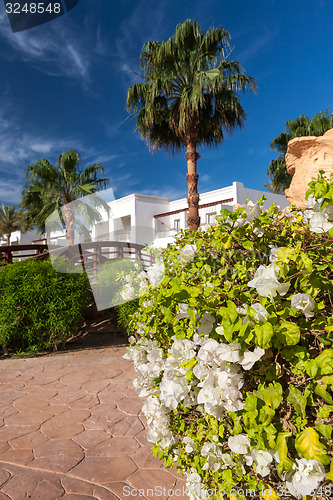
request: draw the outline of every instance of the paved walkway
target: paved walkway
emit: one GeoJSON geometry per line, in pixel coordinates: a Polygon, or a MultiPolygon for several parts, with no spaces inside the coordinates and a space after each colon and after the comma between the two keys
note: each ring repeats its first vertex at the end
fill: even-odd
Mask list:
{"type": "Polygon", "coordinates": [[[163,463],[154,458],[146,438],[145,420],[141,413],[142,400],[137,396],[132,386],[135,373],[131,362],[124,360],[125,346],[90,350],[86,350],[27,359],[10,359],[0,360],[0,500],[54,500],[58,499],[75,500],[105,500],[138,498],[189,499],[182,493],[186,483],[176,471],[164,468],[163,463]]]}

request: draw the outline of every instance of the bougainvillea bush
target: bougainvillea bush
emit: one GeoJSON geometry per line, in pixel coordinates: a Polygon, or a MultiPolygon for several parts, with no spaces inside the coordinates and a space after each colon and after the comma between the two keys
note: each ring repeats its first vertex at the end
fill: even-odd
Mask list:
{"type": "Polygon", "coordinates": [[[303,212],[293,209],[282,212],[274,205],[266,212],[262,207],[263,200],[248,204],[232,213],[224,209],[217,218],[217,225],[195,232],[185,231],[163,254],[163,260],[150,273],[156,285],[140,299],[140,306],[132,320],[137,336],[133,336],[126,357],[133,360],[138,376],[134,383],[138,393],[144,399],[143,409],[148,421],[148,440],[153,443],[153,451],[171,467],[175,462],[187,479],[188,494],[191,499],[214,498],[328,498],[333,495],[333,441],[332,437],[333,401],[333,175],[329,181],[322,174],[310,184],[308,195],[309,209],[303,212]]]}

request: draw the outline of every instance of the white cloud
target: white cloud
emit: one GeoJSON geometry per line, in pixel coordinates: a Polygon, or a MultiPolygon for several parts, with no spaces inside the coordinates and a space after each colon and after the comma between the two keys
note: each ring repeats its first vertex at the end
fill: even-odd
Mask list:
{"type": "Polygon", "coordinates": [[[18,180],[10,180],[0,179],[0,202],[8,205],[17,204],[19,203],[21,196],[21,192],[23,184],[21,180],[17,179],[18,180]]]}
{"type": "Polygon", "coordinates": [[[90,48],[95,46],[96,42],[92,44],[90,38],[90,34],[78,34],[76,29],[66,15],[62,17],[44,25],[24,31],[16,33],[12,33],[8,19],[4,11],[0,11],[0,36],[11,49],[11,53],[2,54],[3,57],[16,57],[28,63],[32,63],[37,69],[51,76],[64,76],[81,81],[84,86],[89,82],[90,76],[89,72],[91,64],[91,60],[95,50],[90,48]]]}

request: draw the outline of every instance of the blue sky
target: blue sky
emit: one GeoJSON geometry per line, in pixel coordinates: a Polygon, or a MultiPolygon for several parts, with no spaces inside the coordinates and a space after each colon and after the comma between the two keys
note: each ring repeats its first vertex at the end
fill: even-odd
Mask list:
{"type": "Polygon", "coordinates": [[[53,21],[20,33],[12,33],[2,2],[0,6],[0,62],[1,66],[0,107],[0,203],[18,203],[24,181],[24,170],[27,165],[43,157],[54,163],[62,152],[69,149],[78,149],[86,165],[97,162],[103,163],[117,199],[133,192],[179,198],[187,193],[185,151],[172,158],[162,151],[151,154],[135,128],[135,122],[127,119],[125,107],[127,89],[136,80],[130,70],[138,70],[137,59],[144,43],[153,40],[165,40],[173,34],[177,24],[188,18],[198,21],[202,29],[221,25],[230,32],[234,59],[238,60],[247,74],[255,78],[258,86],[258,95],[248,94],[240,96],[248,118],[245,127],[226,138],[218,149],[201,148],[198,165],[200,193],[229,185],[234,181],[241,181],[248,188],[264,189],[265,173],[270,160],[277,156],[270,148],[271,140],[283,130],[284,122],[304,114],[311,116],[332,106],[333,78],[333,37],[332,33],[333,5],[330,0],[239,0],[235,2],[220,0],[138,0],[80,0],[79,4],[67,14],[53,21]]]}

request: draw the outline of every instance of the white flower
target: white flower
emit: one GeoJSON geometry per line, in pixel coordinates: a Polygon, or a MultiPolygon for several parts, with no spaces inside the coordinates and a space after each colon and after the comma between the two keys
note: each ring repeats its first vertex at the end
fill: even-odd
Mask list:
{"type": "Polygon", "coordinates": [[[186,446],[185,447],[185,451],[188,453],[193,453],[191,452],[195,451],[195,441],[191,438],[187,436],[186,435],[183,439],[183,443],[184,442],[186,446]]]}
{"type": "Polygon", "coordinates": [[[319,212],[320,210],[321,205],[323,201],[323,198],[316,199],[313,195],[311,195],[308,197],[307,204],[308,208],[314,210],[315,212],[319,212]]]}
{"type": "Polygon", "coordinates": [[[190,472],[192,473],[184,472],[183,473],[186,477],[186,494],[189,496],[190,500],[202,500],[208,498],[208,491],[205,489],[200,477],[193,467],[190,472]]]}
{"type": "Polygon", "coordinates": [[[187,379],[183,375],[179,374],[180,376],[176,377],[175,373],[164,372],[162,380],[160,384],[161,393],[160,398],[165,406],[172,410],[176,409],[179,403],[184,400],[188,393],[190,388],[187,383],[187,379]]]}
{"type": "Polygon", "coordinates": [[[241,346],[239,343],[234,343],[228,344],[220,343],[216,352],[216,355],[220,361],[226,361],[236,363],[241,359],[239,353],[241,346]]]}
{"type": "Polygon", "coordinates": [[[165,272],[164,263],[161,261],[154,264],[150,267],[148,268],[147,273],[148,279],[151,284],[152,287],[156,287],[162,280],[165,272]]]}
{"type": "MultiPolygon", "coordinates": [[[[254,321],[262,322],[266,322],[266,318],[269,313],[267,311],[258,301],[258,303],[254,303],[249,306],[256,311],[256,313],[254,317],[254,321]]],[[[238,307],[237,310],[238,313],[245,316],[247,313],[247,311],[245,307],[238,307]]],[[[242,320],[243,324],[249,322],[250,322],[247,318],[243,318],[242,320]]]]}
{"type": "Polygon", "coordinates": [[[306,293],[302,294],[296,294],[291,297],[291,308],[299,310],[303,312],[307,320],[308,319],[314,316],[314,313],[315,303],[310,294],[306,293]]]}
{"type": "Polygon", "coordinates": [[[261,228],[255,228],[253,231],[253,233],[259,237],[262,237],[264,234],[264,230],[261,228]]]}
{"type": "Polygon", "coordinates": [[[142,307],[145,308],[153,306],[153,301],[151,300],[145,300],[144,302],[143,300],[142,307]]]}
{"type": "Polygon", "coordinates": [[[267,451],[256,449],[258,448],[253,448],[249,455],[245,457],[247,465],[251,465],[253,460],[256,465],[256,472],[263,477],[267,476],[270,472],[268,464],[272,463],[274,450],[267,450],[267,451]]]}
{"type": "Polygon", "coordinates": [[[173,337],[174,342],[168,352],[176,359],[179,365],[186,361],[190,360],[192,358],[197,354],[195,350],[196,344],[190,340],[186,339],[180,340],[173,337]]]}
{"type": "Polygon", "coordinates": [[[229,437],[228,441],[228,445],[231,451],[237,454],[241,454],[244,455],[248,453],[251,442],[248,436],[244,434],[240,434],[233,436],[229,437]]]}
{"type": "Polygon", "coordinates": [[[207,457],[207,461],[202,468],[203,471],[208,469],[215,472],[221,468],[222,454],[222,446],[217,444],[211,443],[205,443],[202,448],[201,453],[202,457],[207,457]]]}
{"type": "Polygon", "coordinates": [[[248,286],[256,288],[257,292],[264,297],[270,297],[272,300],[278,293],[281,295],[285,295],[290,287],[290,283],[280,283],[277,278],[275,272],[275,268],[272,264],[268,266],[261,265],[257,270],[252,280],[248,282],[248,286]]]}
{"type": "Polygon", "coordinates": [[[179,314],[175,315],[175,319],[182,319],[186,318],[190,319],[190,315],[187,312],[187,310],[188,304],[178,303],[179,314]]]}
{"type": "Polygon", "coordinates": [[[130,301],[134,299],[135,297],[135,292],[133,287],[128,283],[124,286],[124,287],[121,293],[122,298],[126,301],[130,301]]]}
{"type": "Polygon", "coordinates": [[[259,360],[264,354],[265,350],[257,346],[254,351],[254,352],[249,351],[245,351],[243,356],[242,357],[239,362],[243,368],[244,370],[248,370],[252,368],[255,362],[259,360]]]}
{"type": "Polygon", "coordinates": [[[256,219],[260,216],[261,212],[261,207],[256,202],[255,205],[252,201],[248,201],[246,205],[244,205],[246,216],[247,214],[246,221],[250,222],[256,219]]]}
{"type": "Polygon", "coordinates": [[[146,324],[142,322],[139,322],[137,325],[137,332],[141,334],[143,334],[145,332],[146,324]]]}
{"type": "Polygon", "coordinates": [[[195,255],[197,251],[195,245],[192,245],[188,244],[182,248],[180,255],[180,259],[185,262],[190,262],[194,260],[195,255]]]}
{"type": "Polygon", "coordinates": [[[325,477],[325,469],[323,465],[319,462],[315,460],[308,460],[304,459],[296,459],[297,465],[296,471],[292,477],[292,473],[289,473],[289,480],[286,481],[286,485],[290,493],[297,498],[300,499],[304,496],[311,495],[312,492],[317,489],[320,483],[325,477]]]}
{"type": "Polygon", "coordinates": [[[201,320],[200,325],[198,329],[198,333],[201,335],[203,335],[211,333],[215,319],[207,312],[205,312],[201,320]]]}
{"type": "Polygon", "coordinates": [[[278,260],[277,252],[283,248],[284,247],[281,247],[271,246],[269,259],[271,263],[276,263],[278,260]]]}
{"type": "Polygon", "coordinates": [[[331,229],[333,228],[333,222],[329,222],[328,216],[325,212],[321,211],[322,212],[317,212],[312,215],[309,220],[309,227],[310,231],[317,233],[322,233],[327,232],[331,229]]]}

